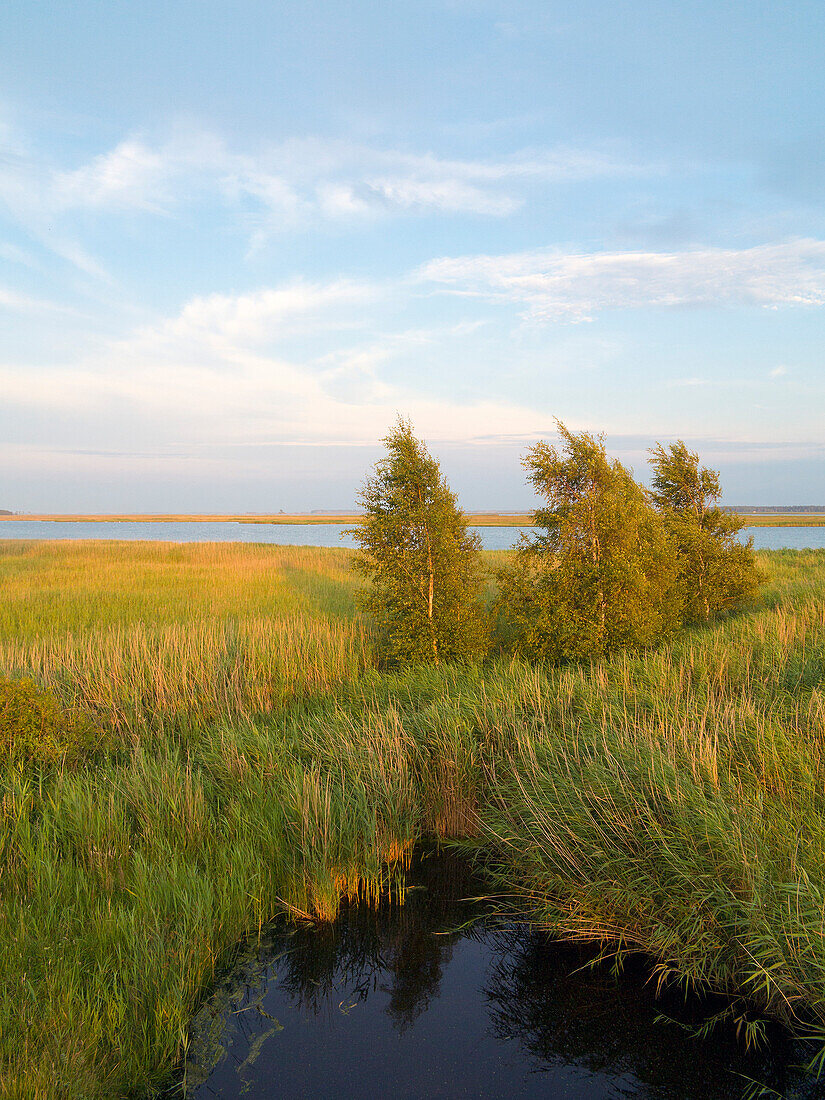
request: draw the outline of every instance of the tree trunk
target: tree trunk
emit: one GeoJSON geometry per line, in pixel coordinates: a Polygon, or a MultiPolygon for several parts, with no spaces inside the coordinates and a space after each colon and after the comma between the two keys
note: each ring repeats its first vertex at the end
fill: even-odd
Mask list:
{"type": "Polygon", "coordinates": [[[428,617],[430,628],[432,645],[435,663],[438,664],[438,650],[433,623],[434,576],[431,543],[429,529],[425,527],[427,534],[428,562],[429,581],[428,602],[428,617]]]}
{"type": "MultiPolygon", "coordinates": [[[[591,501],[590,516],[591,557],[593,565],[598,569],[600,565],[600,543],[596,530],[594,509],[591,501]]],[[[604,641],[606,621],[606,603],[601,574],[599,572],[599,584],[597,592],[599,612],[600,640],[604,641]]]]}
{"type": "Polygon", "coordinates": [[[700,552],[699,558],[700,566],[698,573],[698,588],[704,608],[706,622],[710,619],[710,606],[707,591],[707,586],[705,582],[706,566],[704,555],[700,552]]]}
{"type": "MultiPolygon", "coordinates": [[[[435,664],[439,664],[439,656],[433,621],[434,583],[434,573],[431,538],[429,526],[425,520],[423,525],[427,546],[428,588],[427,604],[428,608],[428,621],[431,637],[431,641],[435,664]]],[[[419,501],[423,509],[423,495],[419,485],[418,490],[419,501]]]]}

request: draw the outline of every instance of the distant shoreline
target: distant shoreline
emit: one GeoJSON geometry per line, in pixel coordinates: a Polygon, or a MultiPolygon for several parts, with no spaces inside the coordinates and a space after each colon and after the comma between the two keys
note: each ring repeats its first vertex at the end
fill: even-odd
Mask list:
{"type": "MultiPolygon", "coordinates": [[[[184,522],[189,523],[234,522],[246,524],[301,525],[343,525],[360,523],[361,517],[355,514],[279,514],[272,514],[20,514],[0,514],[0,520],[38,522],[74,522],[101,523],[105,522],[156,523],[184,522]]],[[[776,512],[738,513],[748,527],[814,527],[825,526],[825,512],[777,511],[776,512]]],[[[533,527],[532,512],[518,513],[466,513],[471,527],[533,527]]]]}

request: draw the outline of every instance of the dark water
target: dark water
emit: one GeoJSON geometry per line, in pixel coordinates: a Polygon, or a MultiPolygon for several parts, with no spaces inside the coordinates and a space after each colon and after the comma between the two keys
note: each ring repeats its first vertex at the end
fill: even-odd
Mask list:
{"type": "MultiPolygon", "coordinates": [[[[0,539],[78,540],[83,539],[178,542],[236,542],[329,547],[353,547],[355,543],[350,536],[342,536],[345,526],[330,524],[305,525],[223,522],[77,522],[14,520],[1,520],[0,525],[0,539]]],[[[756,549],[789,549],[825,548],[825,527],[811,527],[745,528],[743,538],[753,536],[756,549]]],[[[525,527],[480,527],[471,529],[480,535],[484,549],[498,550],[512,547],[525,527]]]]}
{"type": "Polygon", "coordinates": [[[695,1038],[696,1025],[725,1006],[721,1000],[687,1003],[673,990],[657,998],[644,961],[632,960],[618,976],[604,964],[592,968],[592,952],[555,944],[543,934],[514,922],[481,920],[482,906],[463,900],[485,888],[457,857],[431,855],[419,861],[411,873],[416,885],[403,906],[387,904],[376,912],[360,905],[346,908],[333,927],[281,930],[243,957],[194,1021],[185,1095],[192,1100],[245,1097],[249,1100],[313,1098],[429,1098],[609,1100],[631,1097],[647,1100],[723,1100],[744,1097],[748,1078],[771,1084],[779,1095],[798,1098],[820,1095],[787,1068],[800,1054],[777,1027],[769,1031],[770,1043],[761,1053],[745,1053],[728,1024],[706,1039],[695,1038]],[[661,1014],[679,1022],[656,1021],[661,1014]]]}

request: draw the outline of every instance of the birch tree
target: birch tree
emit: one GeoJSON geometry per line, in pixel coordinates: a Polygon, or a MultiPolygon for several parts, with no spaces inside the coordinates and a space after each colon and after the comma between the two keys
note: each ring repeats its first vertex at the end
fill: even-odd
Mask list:
{"type": "Polygon", "coordinates": [[[384,440],[386,451],[360,489],[359,503],[363,511],[363,523],[350,530],[362,550],[355,567],[370,581],[361,601],[378,628],[382,653],[387,664],[477,659],[487,646],[487,613],[479,597],[482,580],[479,537],[468,532],[466,519],[435,461],[408,421],[400,418],[384,440]]]}
{"type": "Polygon", "coordinates": [[[554,660],[596,657],[619,648],[648,646],[672,635],[679,626],[679,602],[675,546],[661,517],[651,507],[642,488],[620,462],[608,459],[602,437],[573,433],[559,422],[560,448],[541,440],[522,459],[530,482],[547,503],[535,512],[536,535],[522,537],[512,564],[499,574],[498,608],[504,623],[505,641],[528,657],[554,660]]]}
{"type": "Polygon", "coordinates": [[[753,551],[752,539],[743,544],[738,537],[744,523],[739,517],[720,508],[721,490],[718,472],[699,465],[699,456],[679,440],[666,449],[660,444],[651,450],[652,484],[652,499],[678,549],[683,603],[683,618],[686,623],[707,621],[718,613],[735,607],[753,595],[758,587],[758,578],[753,551]]]}

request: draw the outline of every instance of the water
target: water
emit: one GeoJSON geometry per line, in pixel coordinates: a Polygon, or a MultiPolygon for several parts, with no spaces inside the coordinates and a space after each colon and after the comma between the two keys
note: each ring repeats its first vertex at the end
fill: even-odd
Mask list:
{"type": "Polygon", "coordinates": [[[176,542],[234,542],[331,547],[356,545],[351,538],[341,536],[345,526],[330,524],[312,524],[290,525],[225,522],[133,522],[123,521],[79,522],[7,520],[0,522],[0,539],[80,540],[85,539],[176,542]]]}
{"type": "MultiPolygon", "coordinates": [[[[303,525],[225,522],[81,522],[2,520],[0,524],[0,539],[22,539],[73,540],[85,539],[176,542],[236,542],[329,547],[355,547],[351,536],[342,536],[345,526],[331,524],[303,525]]],[[[756,549],[825,549],[825,527],[808,527],[744,528],[743,537],[753,536],[756,549]]],[[[470,529],[480,535],[484,549],[499,550],[512,547],[525,527],[479,527],[470,529]]]]}
{"type": "Polygon", "coordinates": [[[190,1100],[331,1098],[353,1100],[471,1097],[475,1100],[619,1100],[741,1100],[748,1078],[770,1084],[780,1095],[813,1100],[814,1091],[787,1067],[801,1054],[777,1027],[769,1031],[770,1043],[761,1053],[745,1053],[729,1026],[702,1040],[687,1032],[725,1005],[721,1000],[687,1003],[674,990],[658,999],[644,962],[632,959],[618,976],[605,965],[589,968],[592,952],[561,945],[519,923],[466,922],[481,916],[480,907],[461,900],[485,890],[461,859],[432,855],[412,870],[417,886],[403,907],[386,905],[376,912],[362,906],[346,908],[333,927],[276,930],[261,946],[243,956],[193,1022],[185,1095],[190,1100]],[[663,1014],[678,1022],[656,1020],[663,1014]]]}

